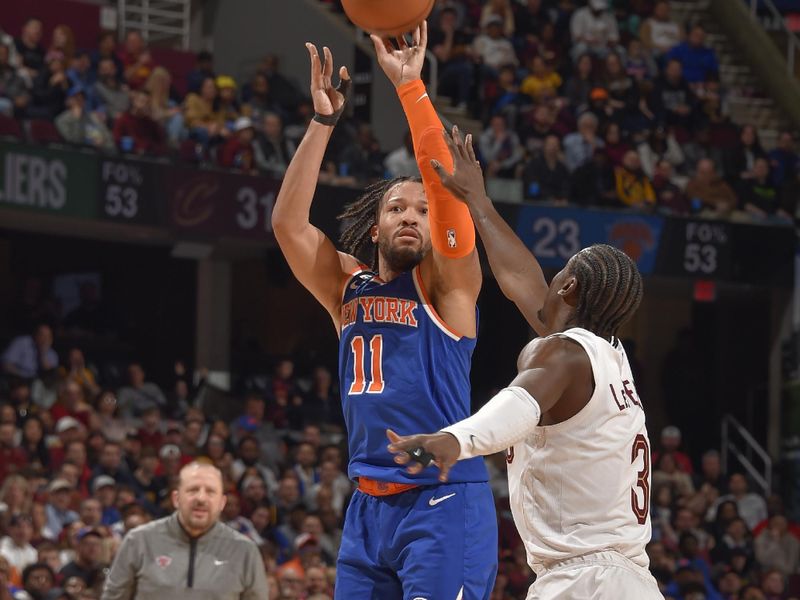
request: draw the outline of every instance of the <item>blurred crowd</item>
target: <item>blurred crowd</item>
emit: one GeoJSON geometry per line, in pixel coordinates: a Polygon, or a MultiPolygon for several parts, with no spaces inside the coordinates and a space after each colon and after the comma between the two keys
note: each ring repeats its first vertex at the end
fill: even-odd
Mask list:
{"type": "MultiPolygon", "coordinates": [[[[729,98],[755,92],[721,86],[719,62],[702,22],[676,22],[669,0],[437,0],[430,18],[429,47],[438,62],[438,92],[451,101],[453,111],[479,120],[484,130],[475,132],[478,153],[488,177],[520,181],[523,197],[528,200],[792,223],[798,195],[798,156],[792,131],[780,131],[775,148],[763,148],[753,124],[734,125],[729,116],[729,98]]],[[[0,32],[0,113],[25,123],[20,133],[38,141],[61,141],[131,154],[172,155],[193,163],[282,176],[314,112],[302,84],[281,72],[277,57],[267,55],[249,80],[242,82],[215,70],[212,54],[198,52],[194,69],[180,75],[187,88],[178,92],[171,72],[157,64],[142,35],[130,30],[119,45],[113,33],[102,33],[95,48],[77,49],[68,24],[56,27],[48,44],[43,43],[41,21],[31,17],[16,37],[0,32]]],[[[349,118],[336,129],[324,163],[321,181],[350,185],[417,172],[409,137],[396,149],[381,148],[369,124],[349,118]]]]}

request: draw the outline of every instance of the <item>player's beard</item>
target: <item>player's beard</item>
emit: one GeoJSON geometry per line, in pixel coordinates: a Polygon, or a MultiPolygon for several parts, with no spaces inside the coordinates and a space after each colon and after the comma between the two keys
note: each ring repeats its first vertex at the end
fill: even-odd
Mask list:
{"type": "Polygon", "coordinates": [[[390,269],[395,272],[403,272],[411,270],[420,263],[429,249],[428,245],[423,243],[419,248],[414,248],[406,245],[398,247],[392,245],[391,240],[386,236],[379,235],[378,244],[378,251],[390,269]]]}

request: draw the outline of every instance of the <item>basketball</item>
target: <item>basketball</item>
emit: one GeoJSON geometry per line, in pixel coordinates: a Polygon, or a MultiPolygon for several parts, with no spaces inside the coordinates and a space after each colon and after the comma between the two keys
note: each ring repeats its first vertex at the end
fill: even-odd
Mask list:
{"type": "Polygon", "coordinates": [[[382,37],[389,37],[398,36],[413,30],[416,26],[428,16],[434,6],[434,0],[341,0],[345,12],[353,23],[364,30],[382,37]]]}

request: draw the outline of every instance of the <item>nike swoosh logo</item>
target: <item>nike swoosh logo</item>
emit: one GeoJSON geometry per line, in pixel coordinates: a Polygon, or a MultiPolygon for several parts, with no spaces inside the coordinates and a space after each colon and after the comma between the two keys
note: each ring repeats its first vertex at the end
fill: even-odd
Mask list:
{"type": "Polygon", "coordinates": [[[430,498],[429,503],[430,506],[435,506],[444,501],[456,495],[456,493],[451,493],[451,494],[437,498],[430,498]]]}
{"type": "Polygon", "coordinates": [[[225,564],[229,561],[222,561],[214,559],[214,565],[216,566],[220,566],[225,564]]]}
{"type": "Polygon", "coordinates": [[[419,102],[425,98],[428,97],[428,93],[426,92],[418,98],[416,102],[418,103],[419,102]]]}

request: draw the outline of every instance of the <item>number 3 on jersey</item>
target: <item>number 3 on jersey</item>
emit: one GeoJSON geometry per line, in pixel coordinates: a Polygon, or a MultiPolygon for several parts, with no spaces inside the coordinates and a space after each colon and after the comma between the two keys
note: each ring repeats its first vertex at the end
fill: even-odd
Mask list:
{"type": "Polygon", "coordinates": [[[643,460],[643,466],[642,470],[637,472],[637,478],[635,487],[641,488],[642,502],[640,505],[636,490],[631,487],[631,507],[636,518],[639,524],[645,524],[649,513],[650,493],[650,450],[647,439],[644,435],[638,434],[634,440],[631,453],[631,465],[635,462],[641,453],[643,460]]]}
{"type": "Polygon", "coordinates": [[[372,337],[369,343],[370,363],[370,380],[368,385],[365,378],[365,339],[361,336],[355,336],[352,340],[350,345],[353,353],[353,381],[349,389],[349,395],[359,395],[365,392],[369,394],[380,394],[384,389],[384,384],[382,368],[382,360],[383,344],[382,335],[378,334],[372,337]]]}

